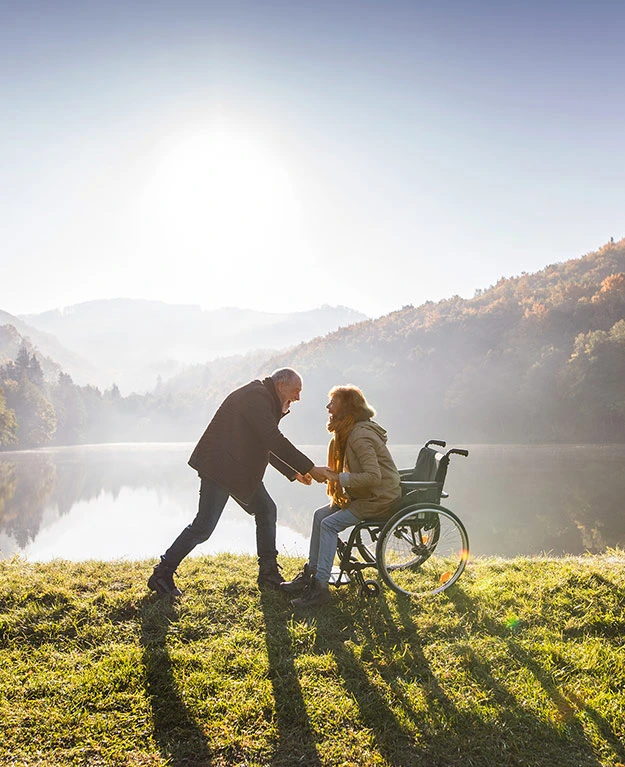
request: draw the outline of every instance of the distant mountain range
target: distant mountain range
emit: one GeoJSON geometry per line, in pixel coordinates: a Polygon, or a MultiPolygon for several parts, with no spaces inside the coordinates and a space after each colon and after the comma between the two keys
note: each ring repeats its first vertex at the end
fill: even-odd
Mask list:
{"type": "Polygon", "coordinates": [[[40,445],[55,437],[70,442],[196,440],[228,391],[279,366],[292,365],[304,375],[303,397],[282,427],[289,437],[302,444],[317,444],[327,440],[325,403],[331,386],[350,382],[362,387],[395,445],[439,438],[457,442],[625,442],[625,239],[578,258],[550,265],[538,272],[506,278],[466,299],[458,297],[406,307],[369,321],[345,307],[323,307],[315,311],[282,315],[227,309],[212,312],[145,301],[108,301],[83,304],[66,310],[18,318],[0,313],[0,364],[14,356],[23,336],[48,357],[40,361],[46,375],[56,375],[61,366],[78,381],[109,387],[114,380],[125,394],[132,389],[150,388],[149,394],[124,397],[113,387],[103,394],[90,387],[71,386],[71,382],[40,388],[38,417],[33,411],[33,392],[15,379],[7,380],[5,415],[12,408],[23,428],[40,427],[43,416],[49,413],[40,445]],[[76,365],[95,365],[100,378],[76,376],[76,365]],[[57,437],[53,436],[53,408],[57,418],[57,437]]]}
{"type": "Polygon", "coordinates": [[[59,342],[57,338],[28,324],[18,317],[4,311],[0,310],[0,364],[4,364],[9,360],[14,360],[22,344],[31,352],[36,351],[44,373],[48,379],[59,374],[59,370],[72,371],[79,371],[78,376],[86,381],[90,375],[96,375],[96,369],[86,361],[59,342]]]}
{"type": "Polygon", "coordinates": [[[235,308],[224,308],[208,311],[192,305],[174,305],[156,301],[125,299],[93,301],[37,314],[14,316],[0,311],[0,325],[13,325],[22,336],[28,337],[40,353],[53,359],[80,384],[93,384],[105,389],[116,383],[123,394],[153,389],[159,379],[166,379],[192,364],[260,349],[278,351],[366,319],[365,315],[343,306],[323,306],[314,310],[290,313],[268,313],[235,308]]]}

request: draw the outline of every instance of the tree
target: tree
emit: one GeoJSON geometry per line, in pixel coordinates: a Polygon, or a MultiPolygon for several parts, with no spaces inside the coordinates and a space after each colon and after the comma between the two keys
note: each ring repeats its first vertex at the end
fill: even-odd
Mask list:
{"type": "Polygon", "coordinates": [[[7,403],[15,413],[18,426],[17,431],[17,446],[21,448],[39,447],[50,442],[56,430],[56,414],[52,404],[37,387],[24,377],[19,381],[5,381],[7,403]]]}
{"type": "Polygon", "coordinates": [[[4,391],[0,387],[0,448],[10,446],[15,444],[17,440],[17,423],[14,411],[7,407],[4,391]]]}
{"type": "Polygon", "coordinates": [[[57,385],[52,390],[51,395],[57,418],[57,426],[54,440],[56,444],[73,444],[80,443],[84,437],[87,413],[80,388],[74,384],[70,375],[60,372],[57,385]]]}
{"type": "Polygon", "coordinates": [[[27,377],[37,388],[43,391],[45,385],[43,373],[41,365],[36,355],[34,353],[30,358],[27,370],[27,377]]]}
{"type": "Polygon", "coordinates": [[[30,364],[30,356],[24,343],[21,345],[14,363],[15,369],[15,380],[20,381],[23,377],[28,377],[28,373],[30,364]]]}

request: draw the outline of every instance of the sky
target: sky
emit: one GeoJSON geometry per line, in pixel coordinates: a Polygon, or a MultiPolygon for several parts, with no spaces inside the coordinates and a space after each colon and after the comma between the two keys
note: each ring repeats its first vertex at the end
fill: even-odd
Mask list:
{"type": "Polygon", "coordinates": [[[622,42],[625,8],[623,0],[436,0],[228,1],[0,0],[0,309],[15,314],[33,313],[96,299],[130,297],[219,308],[226,305],[282,313],[341,303],[372,316],[454,295],[469,296],[505,278],[583,255],[625,235],[625,47],[622,42]]]}

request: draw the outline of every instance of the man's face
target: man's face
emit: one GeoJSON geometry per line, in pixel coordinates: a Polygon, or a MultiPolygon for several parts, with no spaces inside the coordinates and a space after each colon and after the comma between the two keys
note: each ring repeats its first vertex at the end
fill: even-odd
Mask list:
{"type": "Polygon", "coordinates": [[[290,404],[295,401],[299,401],[302,388],[302,381],[298,378],[294,378],[289,381],[280,383],[275,387],[282,404],[282,412],[285,413],[289,410],[290,404]]]}

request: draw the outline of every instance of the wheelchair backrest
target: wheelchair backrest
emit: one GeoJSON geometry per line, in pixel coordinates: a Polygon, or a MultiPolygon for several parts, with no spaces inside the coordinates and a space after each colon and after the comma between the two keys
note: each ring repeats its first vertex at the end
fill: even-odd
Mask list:
{"type": "Polygon", "coordinates": [[[412,502],[423,503],[440,503],[441,497],[447,498],[448,494],[443,490],[451,455],[455,454],[467,457],[470,452],[465,449],[453,448],[444,453],[439,452],[429,445],[436,445],[445,449],[446,443],[440,440],[429,440],[420,450],[414,467],[410,469],[401,469],[400,473],[402,492],[402,504],[408,499],[412,502]]]}
{"type": "Polygon", "coordinates": [[[419,453],[410,479],[413,481],[434,481],[436,477],[436,473],[438,469],[437,455],[441,456],[437,451],[429,447],[422,447],[419,453]]]}
{"type": "Polygon", "coordinates": [[[412,495],[416,492],[418,496],[413,497],[419,502],[440,503],[441,496],[447,497],[443,489],[449,463],[449,455],[441,453],[428,445],[434,443],[445,447],[445,442],[431,441],[420,449],[414,468],[408,471],[402,469],[401,476],[403,481],[402,488],[402,496],[412,495]],[[415,482],[428,483],[428,485],[420,488],[410,484],[415,482]]]}
{"type": "Polygon", "coordinates": [[[425,446],[419,452],[412,474],[409,478],[413,481],[436,481],[441,491],[443,488],[449,463],[449,456],[441,453],[431,447],[425,446]]]}

